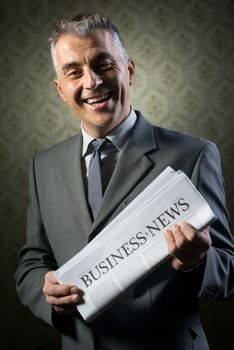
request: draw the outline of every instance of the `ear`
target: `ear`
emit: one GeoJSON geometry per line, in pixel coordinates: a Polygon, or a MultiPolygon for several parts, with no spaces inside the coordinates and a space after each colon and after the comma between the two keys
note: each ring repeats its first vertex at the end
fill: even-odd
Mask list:
{"type": "Polygon", "coordinates": [[[55,87],[60,97],[65,104],[67,101],[67,100],[63,93],[62,92],[61,86],[60,85],[58,81],[58,80],[55,79],[54,82],[55,87]]]}
{"type": "Polygon", "coordinates": [[[133,84],[135,76],[135,65],[134,61],[130,58],[128,60],[128,64],[129,80],[129,85],[131,86],[133,84]]]}

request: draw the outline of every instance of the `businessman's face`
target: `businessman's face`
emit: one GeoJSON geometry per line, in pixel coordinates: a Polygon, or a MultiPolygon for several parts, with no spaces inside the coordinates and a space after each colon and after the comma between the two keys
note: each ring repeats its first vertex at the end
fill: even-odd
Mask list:
{"type": "Polygon", "coordinates": [[[55,46],[55,62],[57,73],[57,78],[55,84],[60,96],[70,107],[80,119],[85,130],[91,135],[96,138],[105,136],[108,132],[114,128],[126,118],[130,111],[129,98],[129,88],[133,81],[135,72],[134,63],[131,59],[126,60],[121,53],[121,49],[115,44],[114,39],[111,33],[103,29],[96,31],[81,38],[71,34],[65,34],[61,36],[55,46]]]}

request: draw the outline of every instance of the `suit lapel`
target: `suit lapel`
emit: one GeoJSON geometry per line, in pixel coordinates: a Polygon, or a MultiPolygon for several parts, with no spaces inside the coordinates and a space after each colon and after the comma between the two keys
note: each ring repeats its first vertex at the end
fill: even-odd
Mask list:
{"type": "Polygon", "coordinates": [[[104,221],[108,221],[108,218],[112,216],[118,206],[144,178],[151,168],[153,168],[154,164],[147,156],[147,153],[157,150],[157,145],[155,141],[152,126],[139,115],[136,126],[134,128],[131,135],[126,143],[106,191],[102,203],[100,210],[92,226],[91,233],[95,231],[100,224],[104,221]]]}
{"type": "Polygon", "coordinates": [[[131,135],[125,145],[120,158],[105,193],[100,210],[94,222],[92,223],[86,197],[84,182],[82,174],[81,153],[82,155],[82,134],[79,135],[67,151],[67,157],[64,158],[63,163],[59,171],[60,177],[62,184],[69,196],[71,204],[76,211],[79,219],[79,232],[85,239],[92,234],[105,222],[112,218],[117,208],[130,193],[137,187],[139,190],[135,191],[132,199],[143,190],[150,181],[142,181],[145,177],[155,165],[153,161],[148,157],[148,153],[155,152],[158,147],[154,137],[152,126],[139,114],[136,124],[131,135]]]}
{"type": "Polygon", "coordinates": [[[59,172],[62,183],[65,189],[68,194],[72,204],[76,211],[79,219],[79,233],[81,229],[85,233],[86,237],[88,236],[92,223],[86,199],[84,182],[82,174],[82,165],[81,161],[82,147],[82,138],[81,133],[77,138],[77,142],[74,142],[70,148],[67,153],[67,157],[64,159],[63,164],[59,172]]]}

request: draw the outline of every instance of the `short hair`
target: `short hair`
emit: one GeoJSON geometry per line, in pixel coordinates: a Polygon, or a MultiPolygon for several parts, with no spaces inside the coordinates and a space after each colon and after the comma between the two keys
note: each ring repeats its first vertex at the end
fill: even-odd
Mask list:
{"type": "Polygon", "coordinates": [[[82,37],[97,30],[104,29],[110,32],[113,36],[114,42],[121,55],[124,60],[128,61],[128,55],[124,43],[122,39],[119,31],[109,18],[96,13],[97,14],[80,14],[72,18],[64,18],[59,21],[55,26],[54,30],[53,30],[49,39],[53,63],[56,71],[55,52],[55,46],[60,37],[64,34],[73,34],[79,37],[82,37]]]}

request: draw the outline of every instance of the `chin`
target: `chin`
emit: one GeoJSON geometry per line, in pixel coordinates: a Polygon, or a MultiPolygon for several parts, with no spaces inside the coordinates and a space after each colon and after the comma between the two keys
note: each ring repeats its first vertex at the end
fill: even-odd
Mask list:
{"type": "Polygon", "coordinates": [[[102,119],[101,117],[98,121],[97,120],[95,124],[97,131],[98,129],[108,133],[109,132],[118,125],[118,121],[112,117],[104,117],[102,119]]]}
{"type": "Polygon", "coordinates": [[[113,121],[114,123],[115,118],[113,117],[113,113],[111,113],[107,112],[109,113],[102,112],[104,113],[96,114],[96,115],[95,119],[97,124],[103,125],[107,125],[112,123],[113,121]]]}

